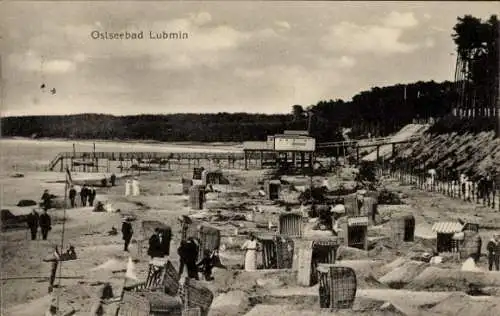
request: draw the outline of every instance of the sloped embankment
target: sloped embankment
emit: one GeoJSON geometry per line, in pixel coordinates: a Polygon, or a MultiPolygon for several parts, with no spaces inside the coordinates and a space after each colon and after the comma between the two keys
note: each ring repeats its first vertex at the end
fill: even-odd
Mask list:
{"type": "Polygon", "coordinates": [[[395,159],[399,158],[408,161],[416,167],[425,169],[432,168],[440,169],[447,168],[458,171],[471,172],[471,175],[480,175],[489,170],[495,171],[500,175],[500,138],[495,138],[495,134],[492,130],[491,132],[483,132],[475,134],[471,133],[460,134],[456,133],[451,133],[438,135],[427,133],[423,135],[422,139],[418,142],[398,146],[395,159]]]}

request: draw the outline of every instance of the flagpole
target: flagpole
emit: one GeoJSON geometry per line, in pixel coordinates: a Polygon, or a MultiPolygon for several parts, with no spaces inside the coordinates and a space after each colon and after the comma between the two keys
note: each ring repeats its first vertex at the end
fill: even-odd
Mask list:
{"type": "MultiPolygon", "coordinates": [[[[62,226],[61,241],[60,254],[61,256],[64,252],[64,242],[65,228],[66,216],[67,204],[67,200],[68,182],[71,180],[67,177],[70,175],[69,172],[67,165],[66,167],[66,173],[65,178],[66,178],[64,190],[64,199],[63,222],[62,226]]],[[[59,260],[59,275],[58,288],[60,289],[61,282],[62,278],[62,264],[63,260],[59,260]]],[[[57,305],[57,310],[59,310],[59,298],[60,296],[58,292],[56,307],[57,305]]]]}

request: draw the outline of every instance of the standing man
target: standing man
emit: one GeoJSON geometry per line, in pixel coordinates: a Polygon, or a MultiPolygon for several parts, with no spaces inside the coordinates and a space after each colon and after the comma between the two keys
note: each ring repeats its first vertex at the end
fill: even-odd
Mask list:
{"type": "Polygon", "coordinates": [[[478,204],[482,203],[479,201],[482,199],[484,204],[484,200],[485,182],[485,178],[482,176],[481,176],[478,181],[477,186],[477,204],[478,204]]]}
{"type": "Polygon", "coordinates": [[[188,274],[188,278],[192,278],[196,280],[199,280],[197,261],[198,257],[199,250],[199,246],[195,238],[191,237],[190,237],[187,244],[186,251],[186,257],[184,258],[184,262],[185,262],[188,274]]]}
{"type": "Polygon", "coordinates": [[[50,209],[51,205],[51,195],[49,194],[49,190],[45,189],[41,198],[42,202],[42,206],[44,210],[46,210],[50,209]]]}
{"type": "Polygon", "coordinates": [[[31,213],[27,216],[27,223],[29,230],[30,228],[31,236],[31,240],[36,240],[39,223],[39,215],[34,208],[31,213]]]}
{"type": "Polygon", "coordinates": [[[185,264],[186,266],[185,259],[187,257],[188,243],[186,240],[181,240],[180,245],[177,251],[177,252],[179,256],[180,265],[179,268],[179,276],[182,276],[184,269],[185,264]]]}
{"type": "Polygon", "coordinates": [[[76,191],[73,185],[72,185],[69,191],[69,197],[71,205],[71,208],[75,208],[76,204],[75,202],[76,196],[76,191]]]}
{"type": "Polygon", "coordinates": [[[484,182],[484,192],[483,205],[487,205],[490,206],[491,204],[491,195],[493,188],[493,182],[492,177],[488,174],[484,182]]]}
{"type": "Polygon", "coordinates": [[[83,207],[85,207],[87,203],[88,194],[88,190],[86,184],[85,184],[81,187],[80,194],[81,202],[83,207]]]}
{"type": "Polygon", "coordinates": [[[88,196],[89,206],[93,206],[93,204],[95,200],[96,196],[96,192],[95,187],[93,187],[93,186],[89,188],[87,192],[88,192],[88,196]]]}
{"type": "Polygon", "coordinates": [[[51,219],[46,210],[44,210],[42,214],[43,215],[40,215],[39,223],[41,230],[43,240],[47,240],[47,237],[48,233],[51,229],[51,219]]]}
{"type": "Polygon", "coordinates": [[[149,242],[148,255],[152,258],[150,259],[161,257],[161,243],[159,233],[159,228],[156,228],[154,234],[150,237],[149,242]]]}
{"type": "Polygon", "coordinates": [[[164,228],[160,230],[160,245],[162,253],[162,256],[169,256],[170,252],[171,233],[171,229],[169,228],[164,228]]]}
{"type": "Polygon", "coordinates": [[[110,182],[112,187],[115,186],[116,180],[116,175],[113,173],[110,178],[110,182]]]}
{"type": "Polygon", "coordinates": [[[493,267],[494,264],[496,269],[498,272],[500,269],[500,247],[498,239],[499,239],[499,234],[495,233],[497,234],[494,234],[492,239],[488,242],[487,246],[489,271],[492,271],[493,267]]]}
{"type": "Polygon", "coordinates": [[[126,217],[123,222],[121,232],[122,230],[122,234],[124,242],[124,251],[128,252],[128,247],[130,243],[133,233],[133,227],[132,229],[131,219],[128,217],[126,217]]]}

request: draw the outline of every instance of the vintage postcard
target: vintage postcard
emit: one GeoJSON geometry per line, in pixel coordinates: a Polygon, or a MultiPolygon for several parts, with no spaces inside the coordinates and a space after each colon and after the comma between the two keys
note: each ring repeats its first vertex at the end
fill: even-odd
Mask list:
{"type": "Polygon", "coordinates": [[[328,315],[491,316],[500,314],[500,86],[498,2],[338,1],[2,1],[0,12],[1,135],[0,146],[1,260],[0,315],[13,316],[58,315],[299,316],[328,315]]]}

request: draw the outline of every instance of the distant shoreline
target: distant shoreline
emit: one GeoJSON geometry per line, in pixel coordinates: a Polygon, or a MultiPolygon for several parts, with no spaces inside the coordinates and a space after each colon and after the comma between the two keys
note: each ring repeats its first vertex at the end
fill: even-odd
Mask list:
{"type": "Polygon", "coordinates": [[[81,139],[59,138],[53,138],[47,137],[35,138],[15,136],[10,136],[6,137],[2,136],[0,140],[12,140],[35,141],[53,141],[76,142],[74,143],[83,142],[108,143],[113,142],[123,143],[138,144],[142,143],[145,144],[164,144],[177,145],[184,146],[182,145],[197,146],[206,146],[221,147],[238,146],[243,144],[239,142],[196,142],[192,141],[178,142],[166,142],[154,140],[134,140],[114,139],[81,139]]]}

